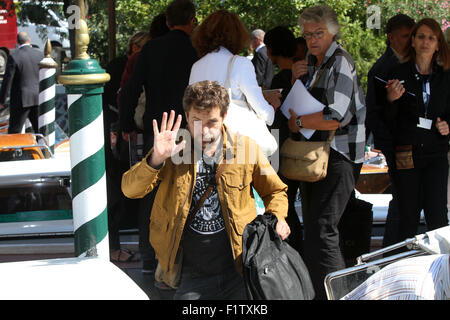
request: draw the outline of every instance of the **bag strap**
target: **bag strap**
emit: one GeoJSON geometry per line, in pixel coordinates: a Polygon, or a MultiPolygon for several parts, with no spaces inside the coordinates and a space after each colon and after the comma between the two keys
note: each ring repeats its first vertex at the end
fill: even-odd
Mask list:
{"type": "MultiPolygon", "coordinates": [[[[233,68],[234,62],[238,56],[237,55],[233,55],[230,59],[228,66],[226,80],[224,86],[227,90],[229,92],[230,100],[232,99],[231,86],[230,80],[232,68],[233,68]]],[[[259,115],[253,107],[246,101],[245,100],[245,104],[248,109],[253,112],[259,117],[259,115]]]]}
{"type": "Polygon", "coordinates": [[[230,59],[230,60],[228,64],[226,80],[224,86],[227,89],[231,89],[230,79],[231,75],[232,68],[234,64],[234,62],[237,57],[237,55],[233,55],[230,59]]]}
{"type": "Polygon", "coordinates": [[[309,88],[308,90],[311,91],[311,90],[317,83],[320,78],[329,66],[334,62],[334,58],[337,56],[345,56],[340,48],[337,48],[333,54],[334,55],[330,56],[325,64],[321,66],[320,71],[316,77],[315,81],[314,82],[309,88]]]}
{"type": "MultiPolygon", "coordinates": [[[[321,66],[320,70],[311,86],[308,89],[308,91],[311,91],[313,87],[317,84],[318,81],[326,70],[331,64],[335,60],[331,58],[333,58],[337,56],[343,56],[343,53],[338,47],[333,54],[327,61],[324,65],[321,66]]],[[[328,131],[330,132],[327,142],[331,142],[334,137],[336,130],[332,130],[328,131]]]]}
{"type": "Polygon", "coordinates": [[[208,187],[199,200],[195,208],[190,213],[187,219],[185,224],[186,226],[190,225],[191,222],[195,214],[202,206],[204,202],[209,196],[211,193],[213,189],[224,169],[224,164],[222,163],[217,166],[216,170],[215,179],[215,184],[210,183],[208,187]]]}

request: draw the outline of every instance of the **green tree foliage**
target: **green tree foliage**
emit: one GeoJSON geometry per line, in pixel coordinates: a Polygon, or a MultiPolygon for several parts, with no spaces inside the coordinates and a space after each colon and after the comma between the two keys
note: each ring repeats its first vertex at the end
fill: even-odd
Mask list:
{"type": "MultiPolygon", "coordinates": [[[[281,25],[291,28],[297,37],[301,35],[298,25],[298,17],[304,9],[314,5],[325,4],[331,7],[337,12],[341,30],[341,37],[339,41],[354,58],[364,89],[366,85],[366,76],[370,68],[385,49],[386,45],[384,29],[388,19],[398,13],[404,13],[409,15],[417,21],[425,17],[432,17],[439,22],[444,30],[450,26],[448,19],[449,5],[449,0],[194,0],[197,10],[197,17],[200,23],[211,11],[223,8],[238,14],[249,31],[260,28],[266,31],[276,26],[281,25]],[[369,25],[370,18],[376,18],[380,23],[374,27],[369,25]],[[374,13],[369,9],[374,6],[379,9],[374,13]]],[[[152,19],[164,10],[171,0],[116,0],[116,24],[117,55],[124,54],[129,39],[135,32],[143,30],[148,31],[152,19]]],[[[88,0],[89,7],[87,20],[90,31],[91,40],[88,52],[104,66],[108,63],[108,1],[102,0],[88,0]]],[[[78,0],[63,0],[66,8],[71,4],[76,4],[78,0]]],[[[34,2],[41,2],[44,0],[30,0],[34,2]]],[[[5,0],[0,0],[0,4],[5,0]]]]}
{"type": "MultiPolygon", "coordinates": [[[[196,0],[197,16],[200,23],[211,11],[223,8],[238,14],[249,31],[260,28],[266,31],[276,26],[281,25],[291,28],[297,36],[301,35],[298,25],[298,18],[302,10],[308,7],[319,4],[326,4],[334,8],[338,14],[342,29],[342,37],[340,41],[354,58],[359,73],[364,87],[366,82],[366,75],[371,66],[382,53],[385,48],[385,42],[379,31],[375,32],[366,28],[366,7],[364,1],[340,0],[319,1],[315,0],[204,0],[196,0]]],[[[164,11],[170,0],[116,0],[117,33],[117,54],[123,54],[126,48],[129,37],[135,32],[141,30],[148,30],[151,21],[155,16],[164,11]]],[[[90,53],[104,65],[107,63],[108,56],[107,43],[107,22],[108,18],[106,1],[91,1],[90,6],[88,23],[91,35],[90,53]]]]}

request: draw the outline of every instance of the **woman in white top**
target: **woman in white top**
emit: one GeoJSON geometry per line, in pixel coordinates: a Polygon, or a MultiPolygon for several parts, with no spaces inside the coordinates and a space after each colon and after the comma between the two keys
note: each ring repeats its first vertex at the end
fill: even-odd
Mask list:
{"type": "MultiPolygon", "coordinates": [[[[245,57],[237,56],[241,50],[248,46],[250,42],[250,37],[248,32],[238,16],[226,10],[219,10],[210,14],[195,30],[192,36],[192,43],[197,52],[200,59],[192,67],[189,81],[189,85],[204,80],[216,81],[227,88],[231,89],[231,99],[240,103],[235,102],[233,106],[241,106],[242,102],[247,102],[260,119],[264,120],[266,125],[272,125],[276,108],[281,104],[279,92],[263,95],[262,89],[258,85],[254,67],[250,60],[245,57]],[[236,56],[229,73],[229,66],[231,59],[236,56]],[[227,75],[230,81],[226,85],[227,75]]],[[[259,120],[255,117],[246,117],[250,109],[244,104],[241,109],[237,107],[232,109],[229,107],[225,121],[229,130],[249,137],[256,141],[263,153],[267,156],[273,154],[278,147],[277,141],[269,132],[263,121],[252,121],[246,119],[252,119],[259,120]]],[[[265,209],[262,200],[254,189],[255,203],[258,215],[264,213],[265,209]]]]}
{"type": "MultiPolygon", "coordinates": [[[[229,63],[231,58],[236,55],[244,48],[248,46],[250,38],[246,29],[238,16],[225,10],[219,10],[210,14],[196,29],[192,37],[193,45],[197,52],[200,59],[192,66],[190,77],[189,84],[205,80],[218,81],[221,85],[225,85],[229,63]]],[[[259,117],[265,121],[267,125],[272,125],[274,118],[274,110],[280,106],[280,94],[278,93],[267,95],[267,101],[257,83],[254,67],[250,60],[245,57],[237,56],[232,67],[230,75],[230,85],[232,94],[231,99],[236,100],[247,101],[250,106],[255,110],[259,117]]]]}

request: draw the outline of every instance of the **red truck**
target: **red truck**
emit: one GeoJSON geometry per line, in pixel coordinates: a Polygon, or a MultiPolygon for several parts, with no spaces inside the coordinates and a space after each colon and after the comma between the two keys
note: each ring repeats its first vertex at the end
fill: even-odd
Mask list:
{"type": "Polygon", "coordinates": [[[0,75],[2,75],[5,71],[6,64],[8,55],[10,50],[15,48],[16,43],[17,39],[17,26],[16,15],[13,0],[0,0],[0,75]]]}

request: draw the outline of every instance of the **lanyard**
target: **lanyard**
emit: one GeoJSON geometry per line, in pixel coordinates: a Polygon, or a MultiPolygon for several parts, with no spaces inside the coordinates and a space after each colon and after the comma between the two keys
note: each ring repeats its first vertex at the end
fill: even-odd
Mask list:
{"type": "MultiPolygon", "coordinates": [[[[431,93],[430,90],[430,76],[432,75],[430,75],[426,77],[426,81],[422,76],[422,90],[423,94],[422,94],[425,110],[425,118],[427,118],[427,115],[430,98],[431,93]]],[[[416,63],[416,68],[419,73],[421,73],[420,72],[418,67],[416,63]]]]}
{"type": "Polygon", "coordinates": [[[428,107],[430,99],[430,82],[428,78],[425,83],[425,81],[422,82],[423,98],[424,105],[425,109],[425,118],[427,118],[428,107]]]}

